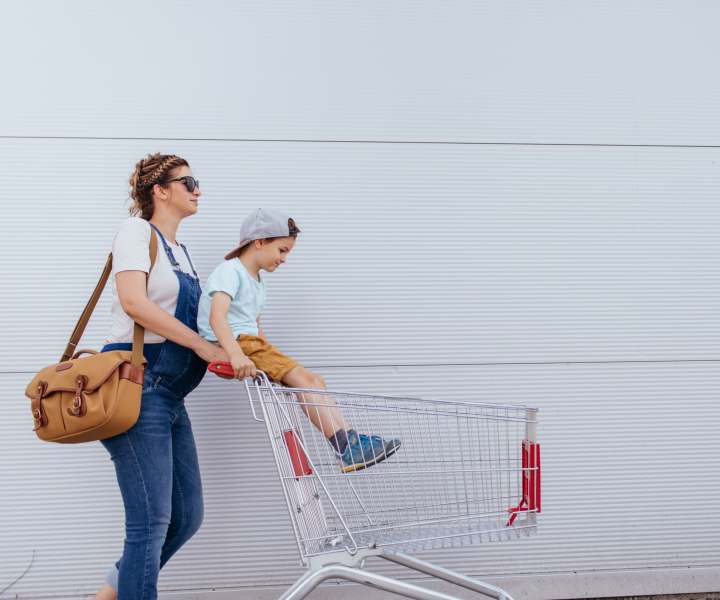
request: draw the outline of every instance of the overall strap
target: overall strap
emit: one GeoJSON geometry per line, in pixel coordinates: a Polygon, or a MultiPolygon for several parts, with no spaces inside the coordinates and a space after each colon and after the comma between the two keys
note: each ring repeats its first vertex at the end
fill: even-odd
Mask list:
{"type": "Polygon", "coordinates": [[[199,277],[185,245],[181,243],[179,245],[181,246],[187,258],[189,264],[192,270],[195,277],[195,278],[199,280],[199,277]]]}
{"type": "MultiPolygon", "coordinates": [[[[106,284],[112,269],[112,253],[110,253],[100,278],[70,337],[70,339],[59,362],[65,362],[72,357],[75,350],[106,284]]],[[[134,328],[132,358],[132,365],[139,366],[143,363],[144,328],[135,321],[134,328]]],[[[149,273],[155,264],[157,255],[157,238],[152,230],[149,247],[150,261],[150,268],[146,278],[146,287],[149,277],[149,273]]]]}
{"type": "Polygon", "coordinates": [[[175,258],[171,248],[166,241],[163,235],[157,227],[153,224],[149,223],[151,227],[156,233],[160,238],[165,252],[171,265],[175,269],[179,269],[180,265],[175,258]]]}

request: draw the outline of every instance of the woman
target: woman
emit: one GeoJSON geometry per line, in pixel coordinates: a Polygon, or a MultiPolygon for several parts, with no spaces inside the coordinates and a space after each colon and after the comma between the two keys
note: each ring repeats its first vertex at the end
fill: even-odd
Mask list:
{"type": "Polygon", "coordinates": [[[115,286],[111,335],[103,350],[130,349],[134,320],[146,328],[144,355],[148,361],[144,379],[140,416],[135,425],[125,433],[102,441],[113,460],[124,504],[126,537],[122,557],[108,573],[106,583],[97,593],[96,600],[151,600],[157,597],[158,572],[167,561],[199,529],[203,516],[202,490],[195,443],[183,399],[202,381],[208,362],[229,359],[223,350],[200,337],[197,332],[197,309],[201,291],[198,277],[186,248],[175,239],[180,221],[197,212],[200,189],[186,160],[178,156],[153,154],[138,162],[130,180],[133,216],[123,223],[113,243],[113,271],[115,286]],[[149,246],[152,227],[158,238],[157,259],[150,273],[149,246]]]}

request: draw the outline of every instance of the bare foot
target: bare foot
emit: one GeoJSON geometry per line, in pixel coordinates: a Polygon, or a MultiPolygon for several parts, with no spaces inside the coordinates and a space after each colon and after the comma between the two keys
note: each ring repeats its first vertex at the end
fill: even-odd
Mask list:
{"type": "Polygon", "coordinates": [[[104,584],[97,593],[94,600],[116,600],[117,596],[117,591],[111,586],[107,584],[104,584]]]}

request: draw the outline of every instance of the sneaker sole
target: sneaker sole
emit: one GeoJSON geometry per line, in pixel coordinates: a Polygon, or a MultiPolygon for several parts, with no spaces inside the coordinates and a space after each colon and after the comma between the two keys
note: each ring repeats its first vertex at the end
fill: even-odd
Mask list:
{"type": "Polygon", "coordinates": [[[383,461],[394,454],[400,448],[401,444],[400,441],[389,450],[387,448],[384,453],[375,457],[372,461],[370,461],[342,467],[342,473],[348,473],[358,471],[377,464],[383,461]]]}

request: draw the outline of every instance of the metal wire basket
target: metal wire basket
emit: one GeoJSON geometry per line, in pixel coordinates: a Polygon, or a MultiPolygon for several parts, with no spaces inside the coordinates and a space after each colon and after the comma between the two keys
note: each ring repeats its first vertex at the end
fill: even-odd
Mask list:
{"type": "Polygon", "coordinates": [[[254,418],[265,423],[294,530],[300,557],[309,570],[282,598],[286,600],[302,598],[324,579],[338,577],[368,584],[418,599],[450,599],[447,595],[364,571],[365,558],[378,556],[496,598],[510,599],[505,591],[399,553],[515,539],[531,535],[537,531],[537,515],[540,511],[540,453],[536,437],[537,409],[522,406],[436,400],[311,389],[288,388],[271,383],[262,372],[253,380],[244,380],[254,418]],[[355,431],[393,441],[394,454],[372,466],[345,473],[335,450],[307,418],[314,411],[327,411],[329,405],[336,405],[355,431]]]}

